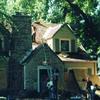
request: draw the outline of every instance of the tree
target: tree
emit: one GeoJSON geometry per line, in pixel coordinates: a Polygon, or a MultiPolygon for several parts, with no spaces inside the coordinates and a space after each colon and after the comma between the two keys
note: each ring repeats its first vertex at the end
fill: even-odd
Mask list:
{"type": "Polygon", "coordinates": [[[28,14],[32,16],[33,21],[35,21],[41,19],[49,22],[56,23],[61,23],[65,22],[71,25],[71,26],[75,32],[75,34],[79,40],[83,45],[89,54],[98,54],[96,53],[100,52],[100,45],[99,47],[100,39],[99,40],[100,36],[99,34],[100,32],[99,26],[100,26],[99,18],[100,20],[100,15],[99,4],[100,6],[99,0],[82,0],[84,1],[78,0],[1,0],[0,3],[0,24],[4,25],[5,27],[4,23],[6,20],[6,23],[10,23],[12,21],[7,17],[9,17],[15,13],[16,12],[23,12],[24,14],[28,14]],[[6,15],[8,16],[5,16],[6,15]]]}
{"type": "Polygon", "coordinates": [[[60,1],[62,0],[57,1],[59,0],[49,0],[48,5],[49,5],[48,9],[48,13],[46,14],[48,14],[46,19],[50,22],[55,23],[59,23],[64,21],[63,18],[63,2],[60,1]]]}
{"type": "Polygon", "coordinates": [[[97,7],[97,3],[96,1],[92,2],[89,1],[91,0],[84,0],[84,4],[83,1],[81,4],[80,0],[74,0],[74,2],[72,2],[69,0],[65,0],[70,6],[72,10],[71,11],[71,17],[69,18],[73,17],[71,18],[75,20],[71,20],[70,23],[75,31],[76,31],[77,34],[76,34],[79,39],[80,37],[80,40],[88,52],[88,53],[93,54],[97,54],[99,46],[100,40],[100,35],[98,34],[100,31],[98,30],[96,29],[98,29],[97,24],[100,25],[100,23],[98,23],[98,18],[94,17],[95,15],[98,16],[98,14],[94,11],[98,10],[95,8],[97,7]]]}
{"type": "Polygon", "coordinates": [[[29,0],[31,1],[25,0],[21,0],[20,4],[22,7],[22,12],[26,13],[31,15],[33,20],[37,20],[42,19],[46,20],[47,15],[48,11],[48,1],[50,0],[29,0]]]}

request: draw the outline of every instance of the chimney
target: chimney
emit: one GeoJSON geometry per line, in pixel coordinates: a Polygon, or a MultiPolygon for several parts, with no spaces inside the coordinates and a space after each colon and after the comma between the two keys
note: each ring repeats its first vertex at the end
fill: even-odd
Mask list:
{"type": "Polygon", "coordinates": [[[9,91],[13,91],[12,94],[16,93],[17,92],[22,89],[23,89],[23,81],[24,83],[23,76],[24,78],[23,74],[23,70],[24,70],[22,66],[20,64],[20,59],[21,61],[26,54],[26,52],[30,50],[31,48],[32,50],[32,44],[31,29],[31,18],[30,16],[26,16],[22,15],[19,13],[15,14],[17,15],[13,15],[13,24],[14,22],[12,31],[11,44],[11,52],[8,65],[9,65],[8,68],[7,73],[8,71],[8,87],[9,91]]]}
{"type": "Polygon", "coordinates": [[[12,58],[17,59],[17,61],[20,61],[25,55],[28,50],[32,49],[32,44],[31,29],[31,18],[32,17],[23,15],[20,13],[16,13],[16,15],[13,15],[13,22],[14,24],[12,32],[11,48],[11,54],[12,58]]]}

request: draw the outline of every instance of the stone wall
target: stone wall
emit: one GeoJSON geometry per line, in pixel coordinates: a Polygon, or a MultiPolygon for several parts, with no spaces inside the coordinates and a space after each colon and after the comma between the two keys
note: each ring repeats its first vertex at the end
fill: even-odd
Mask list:
{"type": "Polygon", "coordinates": [[[12,41],[11,44],[12,42],[11,49],[11,56],[15,59],[19,60],[20,61],[29,49],[32,49],[32,44],[31,29],[31,17],[30,16],[26,16],[19,14],[15,15],[14,14],[13,19],[14,24],[13,27],[12,37],[12,41]]]}
{"type": "Polygon", "coordinates": [[[19,90],[18,91],[22,89],[23,89],[23,76],[24,78],[23,73],[23,68],[20,64],[20,62],[26,54],[27,51],[31,49],[32,49],[32,44],[31,29],[31,18],[30,16],[26,16],[19,14],[17,14],[13,16],[13,24],[12,28],[13,26],[11,41],[11,55],[9,59],[8,75],[8,86],[9,90],[17,92],[15,91],[19,90]]]}
{"type": "Polygon", "coordinates": [[[62,62],[52,50],[46,45],[42,46],[44,45],[42,45],[35,50],[33,52],[30,59],[32,59],[27,63],[25,63],[25,66],[24,66],[26,70],[24,71],[27,73],[26,76],[26,83],[27,87],[25,88],[30,89],[36,89],[38,85],[37,86],[38,82],[37,84],[38,80],[38,67],[40,66],[44,66],[45,69],[45,66],[43,63],[45,61],[45,57],[46,57],[47,65],[46,67],[48,67],[48,66],[54,68],[54,67],[58,69],[59,71],[58,87],[59,89],[63,89],[64,87],[64,83],[63,76],[64,78],[63,72],[64,74],[63,70],[64,66],[62,62]],[[45,49],[45,53],[44,55],[44,51],[45,49]]]}

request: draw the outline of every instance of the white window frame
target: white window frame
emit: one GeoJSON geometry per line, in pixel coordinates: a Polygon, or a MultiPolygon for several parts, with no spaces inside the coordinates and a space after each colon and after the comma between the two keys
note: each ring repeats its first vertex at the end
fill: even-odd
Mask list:
{"type": "Polygon", "coordinates": [[[61,48],[61,41],[64,40],[65,41],[69,41],[69,51],[65,51],[67,52],[71,52],[71,40],[69,39],[60,39],[59,42],[60,51],[62,51],[61,48]]]}

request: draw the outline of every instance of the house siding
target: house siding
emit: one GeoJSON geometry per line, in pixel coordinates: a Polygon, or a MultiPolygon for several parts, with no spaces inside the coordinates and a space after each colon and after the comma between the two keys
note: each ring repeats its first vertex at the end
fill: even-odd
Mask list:
{"type": "Polygon", "coordinates": [[[71,52],[76,52],[76,42],[73,38],[73,40],[71,40],[71,52]]]}
{"type": "Polygon", "coordinates": [[[55,46],[54,51],[56,52],[60,52],[60,50],[59,39],[55,38],[57,39],[54,39],[55,46]]]}
{"type": "Polygon", "coordinates": [[[54,42],[52,38],[50,39],[48,39],[47,42],[48,46],[53,50],[54,46],[53,48],[53,44],[54,42]]]}
{"type": "Polygon", "coordinates": [[[71,43],[70,47],[71,45],[70,49],[72,49],[69,51],[76,52],[76,42],[75,41],[76,39],[73,33],[68,27],[69,26],[65,25],[60,28],[62,29],[59,29],[55,35],[54,34],[53,39],[55,43],[53,44],[54,46],[53,50],[56,52],[60,52],[60,45],[59,41],[62,39],[67,40],[65,39],[70,40],[70,45],[71,43]]]}
{"type": "MultiPolygon", "coordinates": [[[[33,56],[35,57],[31,57],[33,58],[29,61],[30,62],[25,65],[26,69],[26,74],[27,72],[26,77],[26,81],[27,79],[26,85],[27,83],[27,89],[37,89],[38,84],[37,81],[37,76],[38,78],[37,73],[38,66],[43,66],[43,61],[45,60],[44,49],[43,47],[42,49],[40,49],[38,53],[33,56]]],[[[49,66],[57,68],[59,71],[59,78],[58,87],[61,88],[59,89],[64,88],[64,82],[63,78],[64,78],[63,74],[63,70],[64,66],[63,64],[54,53],[50,52],[52,51],[50,50],[46,47],[45,46],[46,59],[48,63],[49,66]]]]}
{"type": "Polygon", "coordinates": [[[61,38],[68,39],[66,38],[72,39],[76,39],[73,33],[68,27],[69,26],[65,25],[61,27],[54,36],[53,38],[61,38]]]}
{"type": "Polygon", "coordinates": [[[32,90],[36,89],[37,87],[37,85],[35,85],[37,82],[37,66],[38,66],[36,62],[38,62],[36,59],[35,62],[33,57],[32,61],[29,62],[31,63],[29,63],[24,66],[25,68],[26,69],[24,74],[27,74],[24,76],[26,76],[24,81],[27,81],[25,82],[26,84],[25,89],[32,90]]]}
{"type": "Polygon", "coordinates": [[[7,87],[7,73],[6,70],[7,72],[6,68],[0,68],[0,89],[6,89],[7,87]]]}

